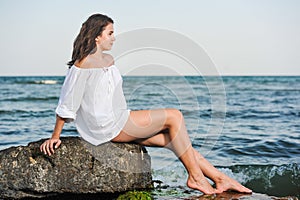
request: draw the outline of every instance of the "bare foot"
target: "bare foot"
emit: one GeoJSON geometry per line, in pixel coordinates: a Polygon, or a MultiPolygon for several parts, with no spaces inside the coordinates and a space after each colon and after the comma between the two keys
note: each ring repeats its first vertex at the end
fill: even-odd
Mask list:
{"type": "Polygon", "coordinates": [[[232,190],[243,193],[252,193],[252,190],[249,189],[245,187],[239,183],[235,180],[229,177],[224,174],[223,175],[219,180],[215,182],[216,184],[216,188],[219,194],[225,191],[232,190]]]}
{"type": "Polygon", "coordinates": [[[216,189],[212,187],[205,177],[203,175],[193,176],[189,175],[187,182],[187,185],[189,188],[198,190],[205,194],[213,194],[217,193],[216,189]]]}

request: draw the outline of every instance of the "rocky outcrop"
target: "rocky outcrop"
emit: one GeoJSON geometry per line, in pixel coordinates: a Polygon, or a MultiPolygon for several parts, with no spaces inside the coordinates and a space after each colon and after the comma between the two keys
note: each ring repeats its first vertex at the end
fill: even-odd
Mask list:
{"type": "Polygon", "coordinates": [[[119,143],[113,143],[109,142],[99,146],[94,146],[77,137],[61,137],[62,143],[52,156],[45,155],[39,151],[39,147],[44,140],[30,143],[26,146],[13,147],[0,151],[0,198],[46,197],[50,195],[59,194],[85,194],[108,193],[121,192],[129,190],[152,188],[152,183],[150,157],[147,153],[145,148],[137,144],[119,143]]]}

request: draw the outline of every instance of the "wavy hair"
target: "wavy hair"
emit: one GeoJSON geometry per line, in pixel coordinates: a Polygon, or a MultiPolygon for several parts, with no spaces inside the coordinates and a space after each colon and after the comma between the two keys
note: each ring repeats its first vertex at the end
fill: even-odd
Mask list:
{"type": "Polygon", "coordinates": [[[96,45],[95,38],[100,35],[101,35],[106,26],[111,23],[114,24],[113,20],[109,17],[105,15],[99,14],[93,14],[83,23],[79,33],[74,42],[73,45],[72,59],[66,64],[70,67],[74,64],[77,59],[80,63],[80,61],[90,54],[94,53],[96,49],[96,45]]]}

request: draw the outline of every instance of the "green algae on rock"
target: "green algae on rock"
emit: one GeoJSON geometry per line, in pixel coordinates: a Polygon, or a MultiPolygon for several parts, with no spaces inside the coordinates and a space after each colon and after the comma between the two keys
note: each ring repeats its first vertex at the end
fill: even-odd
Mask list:
{"type": "Polygon", "coordinates": [[[124,194],[120,195],[117,199],[118,200],[151,200],[153,199],[150,193],[146,191],[129,191],[124,194]]]}

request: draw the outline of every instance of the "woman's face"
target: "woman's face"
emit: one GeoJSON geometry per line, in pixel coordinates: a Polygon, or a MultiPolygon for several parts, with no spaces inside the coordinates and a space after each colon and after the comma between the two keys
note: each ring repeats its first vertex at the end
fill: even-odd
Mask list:
{"type": "Polygon", "coordinates": [[[102,34],[98,36],[97,35],[96,42],[97,46],[103,51],[110,50],[112,47],[114,40],[115,42],[114,31],[113,24],[111,23],[109,23],[102,32],[102,34]]]}

